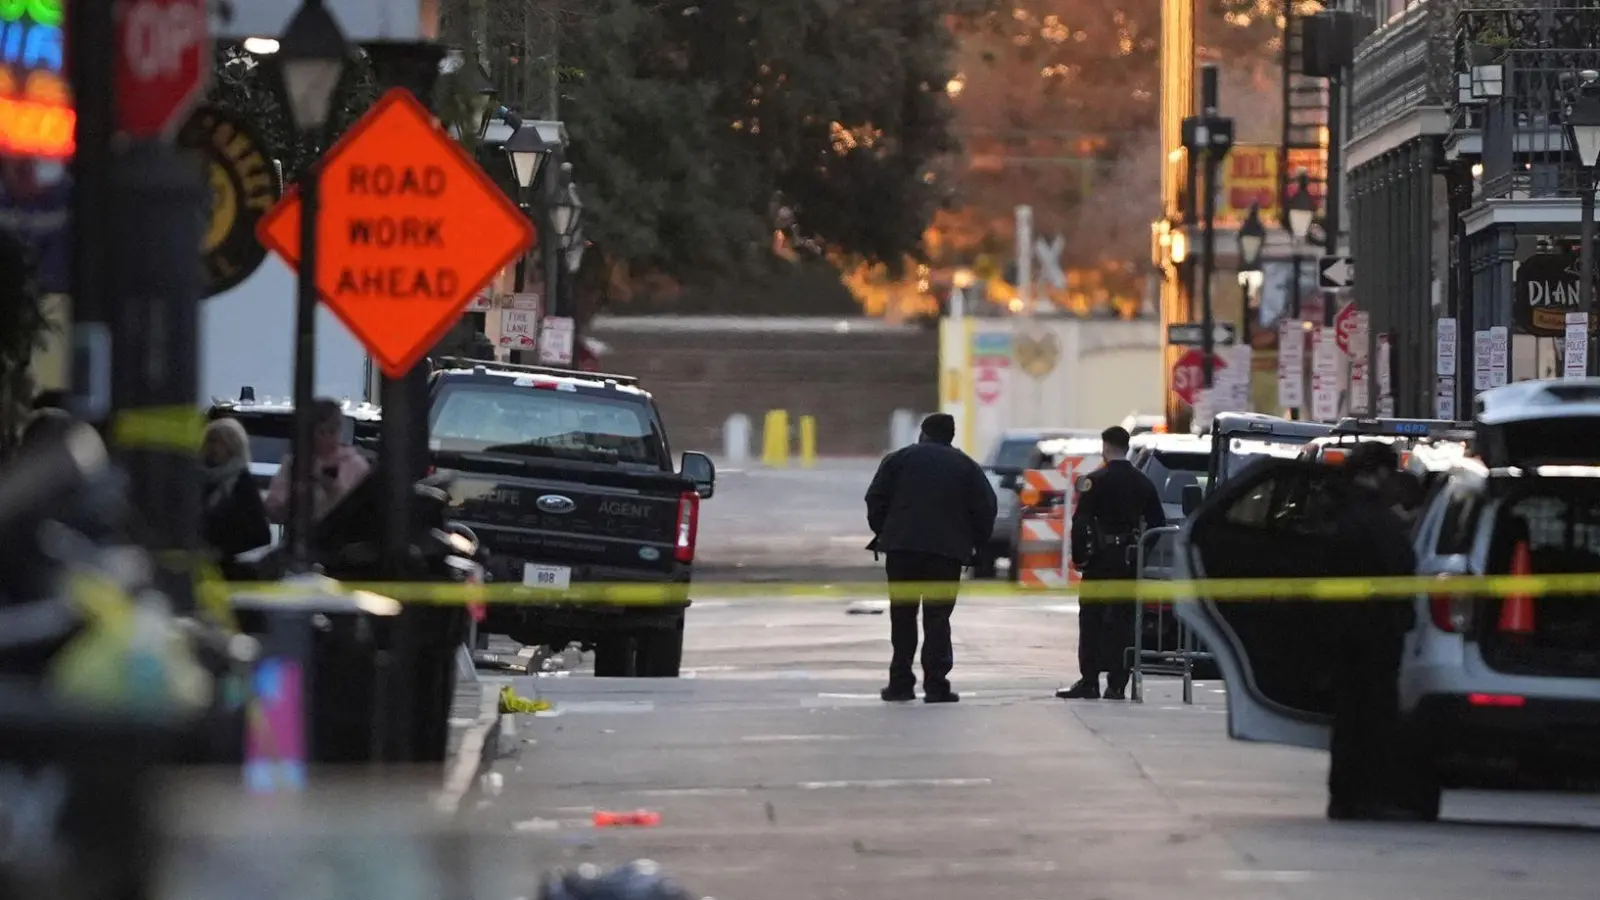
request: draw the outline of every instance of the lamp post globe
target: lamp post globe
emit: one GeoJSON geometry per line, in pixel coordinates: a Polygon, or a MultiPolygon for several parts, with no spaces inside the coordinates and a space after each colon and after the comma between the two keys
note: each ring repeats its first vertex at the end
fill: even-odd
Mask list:
{"type": "Polygon", "coordinates": [[[525,189],[530,188],[536,180],[545,160],[548,155],[548,149],[536,129],[525,124],[516,130],[504,144],[504,149],[511,163],[518,186],[525,189]]]}
{"type": "Polygon", "coordinates": [[[286,94],[289,114],[296,130],[305,133],[323,128],[328,123],[334,98],[348,63],[349,47],[336,20],[321,0],[304,0],[282,37],[275,57],[286,94]]]}
{"type": "Polygon", "coordinates": [[[552,224],[556,232],[564,241],[570,234],[573,227],[576,210],[575,197],[570,180],[573,166],[569,163],[562,163],[559,169],[561,180],[555,187],[551,203],[552,224]]]}
{"type": "Polygon", "coordinates": [[[1309,182],[1309,175],[1305,170],[1301,170],[1296,179],[1296,194],[1289,200],[1287,214],[1289,229],[1296,241],[1305,239],[1308,235],[1316,213],[1316,202],[1310,193],[1309,182]]]}
{"type": "Polygon", "coordinates": [[[1565,106],[1564,114],[1566,133],[1569,143],[1583,166],[1592,169],[1600,164],[1600,72],[1585,70],[1578,74],[1579,83],[1570,102],[1565,106]]]}
{"type": "Polygon", "coordinates": [[[583,205],[576,186],[569,181],[556,209],[556,224],[562,239],[563,246],[568,246],[581,229],[583,205]]]}
{"type": "Polygon", "coordinates": [[[1238,232],[1240,271],[1252,271],[1259,270],[1261,255],[1268,235],[1259,215],[1259,205],[1253,203],[1245,220],[1238,232]]]}

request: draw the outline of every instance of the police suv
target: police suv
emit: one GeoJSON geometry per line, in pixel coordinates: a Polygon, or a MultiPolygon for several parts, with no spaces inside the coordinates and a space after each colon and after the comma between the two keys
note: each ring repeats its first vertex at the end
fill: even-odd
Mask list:
{"type": "MultiPolygon", "coordinates": [[[[1398,688],[1404,725],[1393,740],[1397,755],[1417,760],[1409,782],[1421,788],[1419,814],[1437,818],[1440,790],[1447,788],[1587,787],[1600,776],[1600,583],[1569,596],[1489,596],[1449,590],[1454,578],[1491,575],[1586,575],[1600,582],[1600,455],[1593,436],[1600,432],[1600,379],[1523,382],[1487,391],[1478,397],[1473,459],[1458,447],[1425,447],[1413,451],[1411,465],[1433,466],[1432,485],[1416,515],[1413,537],[1421,575],[1437,577],[1437,589],[1413,597],[1417,617],[1406,641],[1398,688]]],[[[1329,604],[1288,596],[1269,601],[1208,599],[1180,603],[1178,613],[1211,647],[1227,681],[1229,731],[1233,738],[1323,749],[1330,747],[1335,659],[1320,624],[1329,604]]],[[[1327,498],[1338,469],[1306,460],[1274,459],[1249,469],[1218,489],[1182,527],[1175,560],[1179,578],[1252,578],[1360,575],[1364,566],[1338,546],[1327,498]]]]}

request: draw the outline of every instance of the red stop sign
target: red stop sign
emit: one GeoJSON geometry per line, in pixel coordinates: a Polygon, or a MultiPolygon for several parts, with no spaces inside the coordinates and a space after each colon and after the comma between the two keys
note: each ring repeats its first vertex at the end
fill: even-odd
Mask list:
{"type": "Polygon", "coordinates": [[[1350,352],[1351,344],[1357,324],[1357,311],[1354,302],[1343,307],[1337,314],[1334,321],[1335,331],[1335,340],[1339,350],[1348,355],[1350,352]]]}
{"type": "MultiPolygon", "coordinates": [[[[1205,358],[1199,349],[1189,349],[1177,359],[1173,367],[1172,380],[1173,390],[1184,403],[1192,407],[1204,386],[1203,362],[1205,358]]],[[[1213,376],[1226,368],[1226,363],[1221,356],[1213,354],[1213,376]]]]}
{"type": "Polygon", "coordinates": [[[115,0],[116,38],[115,76],[118,131],[135,138],[166,138],[172,135],[205,85],[212,65],[207,0],[115,0]]]}

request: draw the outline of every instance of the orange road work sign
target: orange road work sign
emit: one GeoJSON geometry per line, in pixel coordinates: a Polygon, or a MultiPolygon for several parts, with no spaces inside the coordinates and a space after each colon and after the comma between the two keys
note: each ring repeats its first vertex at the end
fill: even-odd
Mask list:
{"type": "MultiPolygon", "coordinates": [[[[318,189],[316,284],[323,301],[364,345],[385,374],[396,379],[412,368],[460,318],[469,302],[504,268],[533,245],[534,231],[526,216],[439,125],[408,90],[397,88],[386,93],[321,159],[318,189]]],[[[262,244],[298,268],[301,246],[299,189],[293,189],[258,222],[257,234],[262,244]]]]}

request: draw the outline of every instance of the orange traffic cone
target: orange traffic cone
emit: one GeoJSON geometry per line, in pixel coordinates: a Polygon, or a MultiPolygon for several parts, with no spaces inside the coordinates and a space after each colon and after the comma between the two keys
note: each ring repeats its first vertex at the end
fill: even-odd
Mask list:
{"type": "MultiPolygon", "coordinates": [[[[1502,633],[1521,634],[1530,634],[1534,632],[1534,608],[1532,595],[1524,593],[1514,593],[1506,596],[1503,602],[1499,622],[1499,629],[1502,633]]],[[[1509,573],[1513,576],[1526,576],[1532,574],[1530,551],[1526,542],[1520,541],[1514,546],[1509,573]]]]}

